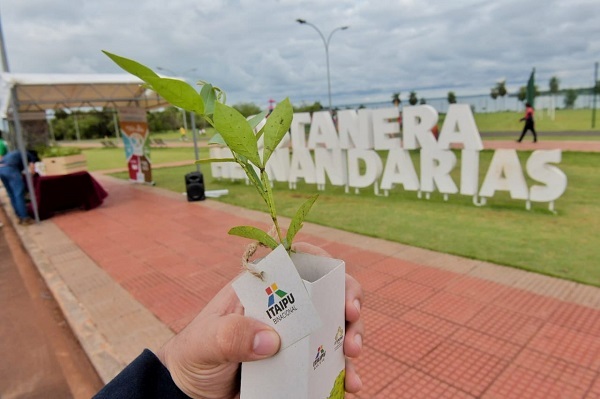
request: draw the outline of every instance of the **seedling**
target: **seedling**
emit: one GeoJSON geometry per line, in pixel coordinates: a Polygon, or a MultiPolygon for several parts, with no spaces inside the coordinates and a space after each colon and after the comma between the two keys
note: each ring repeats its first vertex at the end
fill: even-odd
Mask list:
{"type": "Polygon", "coordinates": [[[301,228],[304,220],[318,196],[313,196],[302,204],[292,219],[286,235],[284,235],[278,221],[271,181],[266,171],[266,165],[276,148],[289,130],[293,116],[292,106],[288,98],[278,103],[261,129],[255,132],[258,125],[267,116],[264,112],[248,120],[235,109],[226,105],[224,92],[208,83],[199,81],[201,88],[200,92],[182,80],[159,76],[149,68],[135,61],[104,51],[104,53],[123,69],[144,81],[146,87],[155,91],[172,105],[200,115],[219,132],[210,142],[227,145],[232,153],[232,158],[206,159],[197,162],[235,162],[240,166],[267,206],[276,234],[276,239],[265,231],[252,226],[237,226],[229,230],[229,234],[252,239],[274,250],[280,243],[290,253],[293,239],[301,228]],[[258,141],[262,136],[264,140],[264,146],[261,153],[258,148],[258,141]]]}

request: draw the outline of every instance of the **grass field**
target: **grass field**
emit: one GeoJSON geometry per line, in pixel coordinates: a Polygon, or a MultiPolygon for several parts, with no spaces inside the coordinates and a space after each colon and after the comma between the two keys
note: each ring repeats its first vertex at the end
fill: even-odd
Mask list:
{"type": "MultiPolygon", "coordinates": [[[[591,127],[592,113],[592,109],[582,109],[570,110],[558,109],[555,114],[555,118],[552,119],[542,111],[538,111],[535,118],[536,126],[536,130],[541,133],[546,132],[581,132],[594,130],[591,127]]],[[[524,113],[510,112],[496,112],[494,113],[479,113],[474,115],[476,123],[480,132],[520,132],[523,126],[523,122],[518,121],[524,113]]],[[[595,131],[600,131],[600,112],[597,111],[596,127],[595,131]]]]}
{"type": "MultiPolygon", "coordinates": [[[[558,109],[554,120],[539,111],[536,120],[536,127],[540,140],[600,140],[600,111],[597,112],[596,126],[594,130],[591,127],[592,109],[586,109],[568,110],[558,109]]],[[[513,140],[517,138],[524,124],[518,120],[523,116],[518,112],[496,112],[494,113],[479,113],[474,115],[477,126],[484,140],[513,140]]],[[[161,138],[172,146],[181,141],[179,131],[164,131],[162,132],[151,132],[151,139],[161,138]]],[[[214,133],[214,129],[208,128],[205,135],[198,135],[198,142],[207,142],[214,133]]],[[[78,146],[78,141],[63,141],[58,144],[65,146],[78,146]]],[[[83,140],[82,143],[92,142],[99,143],[101,139],[94,140],[83,140]]],[[[188,142],[192,142],[191,131],[188,131],[188,142]]],[[[443,122],[444,115],[440,115],[440,127],[443,122]]],[[[156,147],[156,151],[162,150],[160,147],[156,147]]],[[[114,136],[109,139],[115,141],[114,136]]]]}
{"type": "MultiPolygon", "coordinates": [[[[86,155],[89,171],[107,170],[121,168],[127,168],[125,152],[122,148],[89,148],[82,151],[86,155]]],[[[153,164],[157,164],[188,160],[192,163],[195,158],[193,147],[173,147],[169,148],[161,147],[151,149],[151,157],[153,164]]]]}
{"type": "MultiPolygon", "coordinates": [[[[546,204],[534,204],[532,211],[526,211],[524,202],[511,200],[506,193],[499,193],[484,207],[473,206],[471,197],[454,195],[445,203],[440,195],[433,195],[430,200],[418,199],[416,193],[404,191],[401,186],[392,190],[389,197],[378,197],[370,190],[365,190],[359,195],[344,193],[343,188],[328,187],[326,192],[321,192],[320,197],[307,219],[312,222],[362,234],[434,250],[521,268],[585,283],[600,286],[600,236],[597,231],[600,224],[600,155],[592,153],[565,152],[560,167],[569,178],[567,191],[556,203],[557,214],[549,212],[546,204]]],[[[254,189],[240,182],[219,181],[212,178],[209,166],[202,166],[207,190],[228,189],[229,195],[221,197],[220,201],[259,210],[265,209],[254,189]]],[[[277,207],[281,215],[291,216],[304,199],[317,192],[315,185],[298,184],[298,190],[289,190],[286,183],[275,185],[277,207]]],[[[195,169],[194,165],[184,167],[154,169],[153,174],[157,186],[178,192],[185,192],[184,174],[195,169]]],[[[152,151],[155,164],[160,156],[173,161],[184,159],[193,160],[193,149],[185,148],[188,152],[170,149],[152,151]]],[[[492,151],[482,151],[481,156],[480,179],[484,177],[492,155],[492,151]]],[[[523,166],[530,153],[519,152],[523,166]]],[[[85,151],[93,158],[102,151],[85,151]]],[[[414,153],[414,164],[419,166],[418,153],[414,153]]],[[[453,178],[459,182],[458,165],[453,178]]],[[[128,178],[123,172],[119,177],[128,178]]],[[[206,157],[206,148],[201,156],[206,157]]],[[[97,165],[93,159],[90,165],[97,165]]]]}

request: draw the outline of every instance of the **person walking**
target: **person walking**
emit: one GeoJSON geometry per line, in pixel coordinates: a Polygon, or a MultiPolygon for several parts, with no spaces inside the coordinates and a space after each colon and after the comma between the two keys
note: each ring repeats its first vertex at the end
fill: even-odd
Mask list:
{"type": "MultiPolygon", "coordinates": [[[[22,174],[24,168],[20,150],[15,150],[7,153],[0,161],[0,178],[6,190],[11,202],[13,208],[19,220],[19,224],[26,225],[32,224],[34,221],[28,214],[25,201],[26,186],[22,174]]],[[[30,170],[33,175],[34,172],[34,164],[40,160],[34,151],[26,151],[27,159],[30,170]]]]}
{"type": "Polygon", "coordinates": [[[179,128],[180,136],[180,140],[183,141],[187,141],[187,133],[186,129],[182,126],[179,128]]]}
{"type": "Polygon", "coordinates": [[[531,131],[534,137],[533,142],[537,142],[537,135],[535,130],[534,115],[534,109],[530,103],[526,103],[525,116],[519,120],[522,121],[526,121],[521,134],[517,142],[521,142],[525,135],[528,130],[532,130],[531,131]]]}

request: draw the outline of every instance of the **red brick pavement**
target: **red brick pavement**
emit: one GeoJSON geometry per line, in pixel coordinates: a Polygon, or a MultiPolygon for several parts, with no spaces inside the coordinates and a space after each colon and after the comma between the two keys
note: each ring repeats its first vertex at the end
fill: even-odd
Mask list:
{"type": "MultiPolygon", "coordinates": [[[[409,262],[399,258],[350,246],[342,242],[326,241],[304,233],[304,240],[315,242],[347,262],[349,271],[361,282],[366,294],[362,312],[367,328],[363,354],[357,363],[365,388],[353,398],[578,398],[600,399],[600,311],[485,280],[409,262]]],[[[186,203],[185,197],[150,188],[138,188],[107,178],[98,177],[110,194],[103,207],[87,212],[71,212],[52,218],[53,222],[116,281],[174,331],[181,330],[224,284],[237,275],[245,240],[227,236],[230,226],[255,222],[201,203],[186,203]]]]}

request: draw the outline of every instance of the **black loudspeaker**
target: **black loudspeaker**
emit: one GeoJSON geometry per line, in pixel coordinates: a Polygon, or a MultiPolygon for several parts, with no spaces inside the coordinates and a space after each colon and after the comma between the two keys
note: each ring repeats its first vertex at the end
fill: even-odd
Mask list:
{"type": "Polygon", "coordinates": [[[185,178],[186,188],[188,201],[198,201],[205,200],[205,192],[203,176],[201,172],[191,172],[187,174],[186,173],[185,178]]]}

